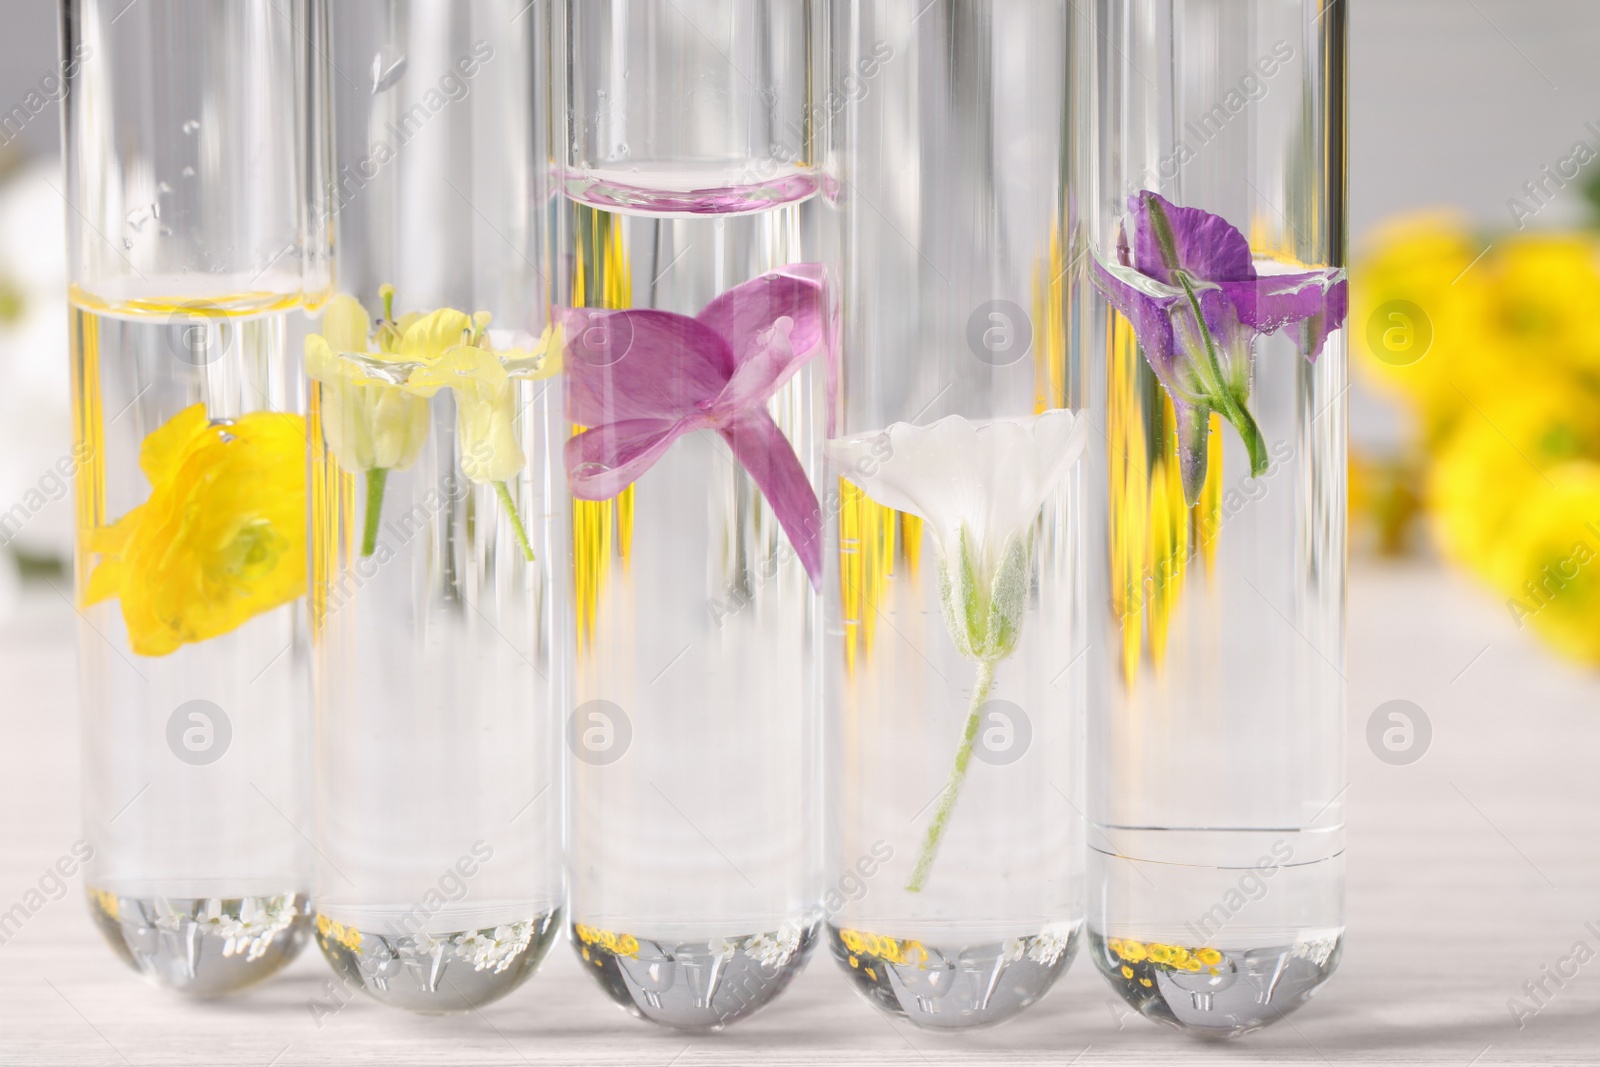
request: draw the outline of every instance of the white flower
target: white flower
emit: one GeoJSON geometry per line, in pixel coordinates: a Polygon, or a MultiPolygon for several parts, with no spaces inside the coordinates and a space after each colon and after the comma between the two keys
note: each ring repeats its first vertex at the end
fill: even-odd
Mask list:
{"type": "MultiPolygon", "coordinates": [[[[70,482],[78,463],[74,458],[69,380],[66,248],[58,163],[38,161],[21,168],[0,184],[0,371],[6,386],[0,393],[0,511],[11,518],[0,530],[0,543],[35,556],[65,560],[71,558],[74,532],[70,482]]],[[[0,617],[14,598],[16,571],[10,558],[0,560],[0,617]]]]}
{"type": "Polygon", "coordinates": [[[763,969],[770,971],[779,969],[787,965],[799,950],[801,939],[801,929],[795,923],[785,923],[776,931],[757,935],[746,940],[743,946],[744,951],[756,960],[763,969]]]}
{"type": "Polygon", "coordinates": [[[454,941],[458,954],[473,965],[475,971],[491,970],[496,974],[503,973],[531,943],[531,927],[527,921],[497,926],[493,931],[481,930],[460,935],[454,941]]]}
{"type": "Polygon", "coordinates": [[[1302,941],[1295,944],[1289,953],[1289,958],[1304,958],[1319,968],[1325,966],[1338,942],[1338,936],[1328,936],[1307,941],[1302,941]]]}
{"type": "Polygon", "coordinates": [[[401,959],[430,960],[448,943],[433,937],[425,931],[420,931],[409,938],[401,940],[398,954],[401,959]]]}
{"type": "Polygon", "coordinates": [[[293,910],[283,906],[281,900],[264,900],[260,898],[245,898],[241,903],[238,915],[232,916],[223,911],[220,900],[212,899],[206,902],[203,916],[193,921],[202,926],[204,932],[223,939],[222,956],[244,955],[247,961],[253,962],[264,956],[278,935],[289,928],[294,919],[293,910]]]}
{"type": "Polygon", "coordinates": [[[1030,960],[1046,967],[1054,967],[1070,944],[1076,931],[1076,924],[1068,923],[1052,923],[1044,928],[1039,934],[1030,939],[1027,955],[1030,960]]]}
{"type": "Polygon", "coordinates": [[[830,441],[828,454],[841,473],[881,505],[925,519],[939,553],[941,599],[952,638],[966,657],[989,662],[1004,658],[1014,648],[1030,574],[1032,528],[1043,502],[1062,480],[1084,447],[1085,423],[1075,412],[1057,409],[1035,416],[974,422],[951,415],[926,427],[896,422],[886,430],[830,441]]]}

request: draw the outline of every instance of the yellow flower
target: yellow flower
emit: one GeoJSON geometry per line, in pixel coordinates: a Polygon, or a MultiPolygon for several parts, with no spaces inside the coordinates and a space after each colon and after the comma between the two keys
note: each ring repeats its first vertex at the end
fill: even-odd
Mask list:
{"type": "Polygon", "coordinates": [[[471,322],[469,343],[457,342],[409,373],[405,388],[419,396],[431,397],[442,387],[452,388],[456,399],[458,432],[463,471],[474,483],[485,484],[506,481],[522,469],[526,461],[512,429],[515,413],[512,383],[515,378],[533,380],[551,377],[560,370],[559,341],[548,326],[534,350],[494,350],[487,341],[488,312],[479,312],[471,322]]]}
{"type": "Polygon", "coordinates": [[[93,905],[98,908],[103,915],[114,921],[118,921],[120,917],[120,903],[118,897],[114,894],[98,888],[89,888],[88,895],[93,905]]]}
{"type": "Polygon", "coordinates": [[[1508,523],[1520,509],[1527,494],[1546,486],[1547,473],[1576,458],[1600,455],[1600,398],[1572,383],[1537,377],[1488,395],[1462,415],[1455,428],[1442,443],[1429,476],[1428,495],[1436,532],[1445,554],[1485,575],[1508,523]]]}
{"type": "MultiPolygon", "coordinates": [[[[582,924],[574,924],[574,932],[580,942],[586,945],[595,945],[613,955],[634,957],[639,950],[639,943],[634,935],[595,928],[582,924]]],[[[587,949],[584,949],[584,958],[589,959],[587,949]]]]}
{"type": "Polygon", "coordinates": [[[1134,972],[1130,966],[1125,964],[1120,968],[1122,976],[1126,979],[1130,979],[1134,977],[1134,972]]]}
{"type": "Polygon", "coordinates": [[[1511,516],[1488,561],[1487,574],[1508,598],[1507,607],[1519,626],[1530,623],[1558,651],[1580,661],[1600,664],[1600,463],[1584,459],[1557,468],[1537,483],[1511,516]]]}
{"type": "Polygon", "coordinates": [[[258,615],[292,601],[304,593],[306,581],[305,428],[303,417],[260,412],[211,423],[201,404],[184,409],[144,439],[139,463],[152,487],[148,499],[112,525],[85,532],[85,547],[101,556],[87,583],[85,606],[118,597],[134,654],[164,656],[184,645],[228,633],[258,615]]]}
{"type": "Polygon", "coordinates": [[[347,926],[337,921],[332,920],[326,915],[319,913],[316,920],[317,935],[325,942],[340,945],[352,952],[359,952],[363,941],[363,936],[355,926],[347,926]]]}
{"type": "Polygon", "coordinates": [[[1209,966],[1213,966],[1221,962],[1222,958],[1220,951],[1214,948],[1207,947],[1197,950],[1194,954],[1197,959],[1203,964],[1209,966]]]}
{"type": "Polygon", "coordinates": [[[1454,294],[1461,302],[1461,319],[1466,337],[1494,339],[1505,351],[1508,365],[1517,369],[1519,378],[1561,369],[1600,371],[1600,248],[1590,234],[1528,233],[1497,239],[1493,251],[1461,281],[1464,286],[1470,279],[1472,287],[1454,294]]]}
{"type": "Polygon", "coordinates": [[[411,372],[405,388],[419,396],[432,397],[442,386],[451,388],[455,395],[462,471],[475,483],[484,484],[507,481],[524,467],[526,460],[513,431],[514,407],[511,380],[500,358],[491,351],[470,345],[452,348],[438,360],[411,372]]]}
{"type": "Polygon", "coordinates": [[[1480,340],[1461,328],[1453,283],[1466,284],[1483,264],[1472,265],[1486,244],[1474,235],[1463,221],[1452,216],[1428,215],[1389,225],[1380,233],[1373,250],[1356,264],[1351,291],[1350,335],[1358,369],[1377,385],[1416,402],[1429,426],[1446,420],[1460,407],[1460,397],[1451,383],[1480,340]],[[1420,359],[1397,366],[1392,360],[1409,358],[1409,354],[1386,351],[1384,342],[1391,326],[1410,330],[1409,343],[1421,343],[1423,332],[1431,336],[1428,350],[1420,359]],[[1394,303],[1414,305],[1414,313],[1394,303]],[[1403,317],[1392,317],[1398,306],[1403,317]],[[1386,316],[1378,313],[1389,304],[1386,316]]]}
{"type": "Polygon", "coordinates": [[[1120,957],[1132,963],[1142,962],[1147,956],[1146,948],[1141,942],[1130,940],[1123,940],[1116,943],[1115,950],[1120,957]]]}
{"type": "Polygon", "coordinates": [[[414,464],[426,439],[430,416],[426,400],[373,376],[382,363],[395,360],[399,353],[379,351],[370,355],[371,374],[353,355],[369,352],[370,319],[359,301],[341,294],[330,300],[324,313],[321,335],[309,335],[305,342],[306,373],[321,384],[321,411],[324,437],[342,469],[359,474],[374,469],[407,469],[414,464]]]}

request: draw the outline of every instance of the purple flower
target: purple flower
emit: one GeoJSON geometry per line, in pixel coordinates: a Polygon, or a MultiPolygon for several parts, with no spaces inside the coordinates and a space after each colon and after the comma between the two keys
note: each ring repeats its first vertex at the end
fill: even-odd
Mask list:
{"type": "Polygon", "coordinates": [[[678,438],[698,430],[714,430],[723,438],[768,501],[816,587],[821,587],[820,508],[813,488],[792,447],[767,410],[767,401],[825,344],[828,325],[824,271],[818,264],[800,264],[772,271],[721,294],[694,317],[655,310],[558,309],[557,317],[565,338],[566,397],[569,419],[590,428],[567,441],[564,458],[573,495],[585,500],[608,500],[644,474],[678,438]]]}
{"type": "Polygon", "coordinates": [[[1120,236],[1116,264],[1094,261],[1094,283],[1130,322],[1152,368],[1172,400],[1176,414],[1182,481],[1188,503],[1195,503],[1204,484],[1210,412],[1216,411],[1236,427],[1250,454],[1252,475],[1261,475],[1269,464],[1265,443],[1248,407],[1255,337],[1293,326],[1300,353],[1314,363],[1329,334],[1343,325],[1347,311],[1347,284],[1342,268],[1299,273],[1258,275],[1246,237],[1223,218],[1198,209],[1176,206],[1147,189],[1130,197],[1131,247],[1127,227],[1120,236]]]}

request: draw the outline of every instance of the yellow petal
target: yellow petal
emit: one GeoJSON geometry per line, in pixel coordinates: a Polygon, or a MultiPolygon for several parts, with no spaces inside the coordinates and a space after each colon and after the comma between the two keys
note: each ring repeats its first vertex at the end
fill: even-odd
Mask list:
{"type": "Polygon", "coordinates": [[[321,327],[321,335],[334,352],[367,352],[371,323],[367,312],[360,302],[348,295],[340,294],[329,301],[324,312],[321,327]]]}
{"type": "Polygon", "coordinates": [[[563,350],[557,328],[552,324],[547,326],[533,350],[509,349],[499,353],[504,366],[512,376],[532,380],[546,379],[560,373],[563,365],[562,354],[563,350]]]}
{"type": "Polygon", "coordinates": [[[460,346],[471,329],[471,319],[462,312],[447,308],[432,312],[413,322],[404,330],[399,353],[406,360],[427,363],[436,362],[447,350],[460,346]]]}
{"type": "Polygon", "coordinates": [[[146,469],[159,471],[146,502],[109,530],[96,532],[94,543],[109,549],[90,581],[89,596],[119,596],[132,652],[146,656],[166,655],[185,644],[220,635],[303,594],[305,583],[305,420],[293,415],[255,413],[213,426],[199,405],[180,413],[145,440],[146,469]]]}
{"type": "Polygon", "coordinates": [[[358,384],[336,378],[319,383],[321,420],[324,440],[342,469],[350,473],[359,474],[378,465],[374,442],[373,409],[382,394],[383,386],[358,384]]]}
{"type": "Polygon", "coordinates": [[[324,337],[313,334],[306,337],[304,346],[305,370],[308,377],[320,382],[361,381],[368,377],[356,363],[341,357],[324,337]]]}
{"type": "Polygon", "coordinates": [[[210,424],[203,404],[196,404],[184,409],[146,437],[141,447],[139,465],[151,484],[156,485],[170,478],[181,459],[184,452],[199,433],[210,424]]]}
{"type": "Polygon", "coordinates": [[[433,364],[415,369],[407,380],[406,389],[429,397],[440,388],[449,387],[455,394],[461,468],[470,480],[480,484],[505,481],[522,469],[526,460],[514,433],[514,394],[508,374],[498,355],[485,349],[461,345],[433,364]]]}
{"type": "Polygon", "coordinates": [[[378,397],[371,414],[373,450],[373,466],[404,471],[414,464],[426,440],[431,423],[430,405],[426,399],[411,394],[399,387],[377,386],[378,397]]]}
{"type": "Polygon", "coordinates": [[[91,573],[82,601],[82,607],[88,607],[107,599],[119,597],[126,571],[119,559],[107,559],[98,564],[91,573]]]}

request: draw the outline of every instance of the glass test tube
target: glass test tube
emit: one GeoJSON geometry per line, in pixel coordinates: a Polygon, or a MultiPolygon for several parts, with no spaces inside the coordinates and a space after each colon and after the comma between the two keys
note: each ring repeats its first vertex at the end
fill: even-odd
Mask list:
{"type": "Polygon", "coordinates": [[[298,308],[322,299],[329,244],[309,212],[312,192],[323,182],[325,102],[314,58],[325,33],[320,3],[69,0],[63,6],[63,50],[71,62],[64,111],[77,475],[76,601],[78,605],[85,821],[94,856],[85,873],[92,914],[118,955],[161,983],[194,995],[225,994],[268,976],[293,957],[304,941],[312,868],[305,840],[308,700],[301,598],[306,586],[305,424],[299,379],[298,308]]]}
{"type": "Polygon", "coordinates": [[[678,1028],[721,1028],[771,1001],[806,962],[818,929],[815,746],[821,563],[818,481],[835,317],[826,242],[831,208],[820,163],[823,5],[801,0],[597,0],[557,9],[567,99],[555,154],[562,167],[563,260],[558,271],[569,423],[565,470],[572,490],[576,663],[568,726],[572,781],[569,841],[574,949],[608,994],[634,1015],[678,1028]]]}
{"type": "Polygon", "coordinates": [[[305,353],[313,388],[313,635],[317,709],[318,943],[341,979],[385,1004],[427,1013],[469,1010],[507,994],[532,974],[559,933],[562,892],[557,704],[564,680],[567,600],[556,573],[566,565],[568,518],[558,464],[562,430],[558,356],[547,343],[543,135],[542,6],[504,0],[386,0],[332,11],[335,187],[322,210],[339,231],[339,287],[305,353]]]}
{"type": "Polygon", "coordinates": [[[1090,727],[1091,955],[1102,974],[1143,1015],[1198,1033],[1232,1035],[1262,1027],[1306,1001],[1338,964],[1343,926],[1345,623],[1345,8],[1324,0],[1100,0],[1089,41],[1099,97],[1085,124],[1097,147],[1085,212],[1093,297],[1091,350],[1104,360],[1105,436],[1093,459],[1110,505],[1105,519],[1109,588],[1095,598],[1107,644],[1095,662],[1102,685],[1090,727]]]}
{"type": "Polygon", "coordinates": [[[829,813],[828,948],[852,983],[880,1010],[931,1030],[979,1027],[1010,1018],[1041,998],[1071,963],[1083,917],[1080,796],[1088,621],[1082,540],[1086,519],[1081,456],[1089,432],[1080,369],[1071,342],[1070,186],[1071,11],[1055,0],[926,4],[909,0],[838,0],[840,45],[833,88],[844,114],[845,328],[837,416],[829,444],[830,479],[827,668],[829,813]]]}

